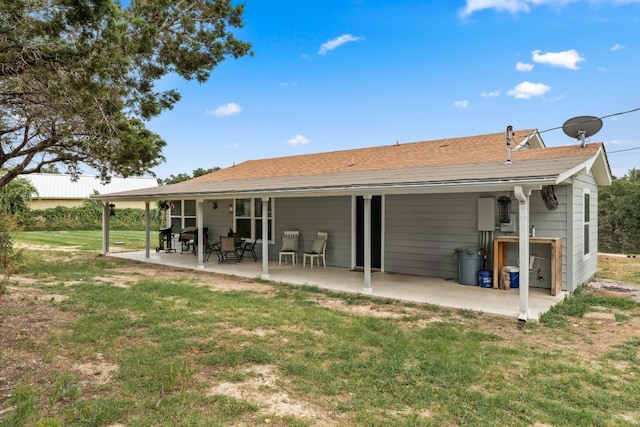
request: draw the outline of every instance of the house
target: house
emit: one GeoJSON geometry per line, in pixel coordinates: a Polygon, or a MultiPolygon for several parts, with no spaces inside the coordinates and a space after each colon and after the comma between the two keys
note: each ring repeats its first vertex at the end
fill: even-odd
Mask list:
{"type": "MultiPolygon", "coordinates": [[[[317,231],[329,232],[327,265],[349,269],[363,268],[363,292],[371,292],[371,270],[403,274],[458,279],[461,266],[455,256],[460,248],[477,248],[487,255],[486,266],[497,277],[503,265],[532,267],[520,269],[520,320],[527,320],[529,287],[546,287],[553,293],[561,289],[570,292],[593,277],[597,269],[598,187],[611,184],[611,174],[603,143],[593,143],[547,148],[536,129],[512,131],[474,136],[248,161],[179,184],[94,196],[110,204],[143,199],[147,204],[160,200],[171,201],[170,223],[175,231],[184,226],[208,227],[210,237],[221,235],[232,229],[248,239],[258,239],[257,253],[261,253],[264,279],[269,277],[268,259],[277,259],[284,230],[299,230],[301,249],[310,247],[317,231]],[[535,229],[535,237],[530,237],[532,225],[535,229]]],[[[103,239],[108,243],[108,220],[103,239]]],[[[202,254],[197,262],[203,266],[202,254]]],[[[104,252],[110,251],[106,242],[104,252]]]]}
{"type": "MultiPolygon", "coordinates": [[[[23,176],[37,189],[37,193],[32,198],[30,205],[31,210],[53,208],[58,206],[75,207],[79,206],[92,195],[96,193],[110,193],[159,187],[155,178],[140,178],[136,177],[128,178],[113,177],[108,184],[102,184],[98,176],[80,175],[77,180],[73,181],[70,175],[64,174],[34,173],[23,176]]],[[[118,202],[118,208],[145,208],[145,203],[139,200],[118,202]]]]}

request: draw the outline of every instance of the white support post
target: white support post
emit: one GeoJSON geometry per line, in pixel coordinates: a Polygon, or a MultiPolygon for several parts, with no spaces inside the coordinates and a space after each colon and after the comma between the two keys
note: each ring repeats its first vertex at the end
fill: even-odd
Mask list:
{"type": "Polygon", "coordinates": [[[146,239],[145,248],[145,259],[148,260],[150,259],[150,246],[151,248],[150,239],[150,205],[149,201],[145,201],[145,235],[146,239]]]}
{"type": "Polygon", "coordinates": [[[105,256],[109,254],[109,218],[110,212],[109,203],[106,201],[103,202],[102,221],[102,251],[105,256]]]}
{"type": "Polygon", "coordinates": [[[357,238],[357,196],[352,196],[351,199],[351,261],[351,269],[354,269],[356,266],[357,250],[357,246],[356,242],[357,238]]]}
{"type": "Polygon", "coordinates": [[[527,321],[529,314],[529,247],[529,202],[530,190],[525,190],[519,185],[514,188],[514,194],[519,202],[519,286],[520,308],[518,319],[521,321],[527,321]]]}
{"type": "Polygon", "coordinates": [[[372,195],[365,195],[364,198],[364,246],[364,286],[363,293],[370,294],[372,293],[371,275],[371,207],[372,195]]]}
{"type": "Polygon", "coordinates": [[[261,278],[265,280],[269,280],[268,255],[268,246],[269,242],[268,235],[269,228],[268,221],[268,209],[269,197],[262,197],[262,237],[261,235],[262,242],[262,273],[261,278]]]}
{"type": "Polygon", "coordinates": [[[203,208],[204,202],[201,198],[200,200],[196,200],[196,223],[198,236],[197,253],[197,269],[204,269],[204,241],[203,218],[204,210],[203,208]]]}

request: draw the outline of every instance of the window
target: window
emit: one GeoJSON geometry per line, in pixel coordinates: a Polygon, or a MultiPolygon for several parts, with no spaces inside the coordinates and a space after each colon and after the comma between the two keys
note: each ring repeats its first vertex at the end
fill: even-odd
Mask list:
{"type": "Polygon", "coordinates": [[[589,256],[590,252],[590,190],[584,190],[584,198],[583,196],[584,203],[583,226],[583,239],[584,255],[585,257],[589,256]]]}
{"type": "Polygon", "coordinates": [[[196,227],[196,204],[195,200],[176,200],[171,202],[171,223],[173,232],[178,232],[185,227],[196,227]]]}
{"type": "MultiPolygon", "coordinates": [[[[262,237],[262,205],[263,203],[261,199],[248,198],[244,199],[236,199],[234,212],[235,230],[244,239],[254,240],[257,237],[260,241],[262,237]]],[[[273,240],[273,213],[271,199],[267,205],[268,213],[268,238],[271,243],[273,240]]]]}

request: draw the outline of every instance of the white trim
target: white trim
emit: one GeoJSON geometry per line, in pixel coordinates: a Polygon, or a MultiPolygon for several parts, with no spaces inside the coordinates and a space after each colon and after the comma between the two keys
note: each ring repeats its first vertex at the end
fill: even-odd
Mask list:
{"type": "Polygon", "coordinates": [[[381,237],[380,260],[380,271],[385,273],[385,248],[386,220],[386,214],[385,216],[386,208],[386,196],[381,194],[381,228],[380,233],[381,237]]]}
{"type": "Polygon", "coordinates": [[[352,194],[351,199],[351,269],[354,269],[356,267],[357,251],[356,241],[357,237],[357,196],[352,194]]]}
{"type": "Polygon", "coordinates": [[[583,261],[585,261],[591,258],[591,226],[592,222],[591,219],[592,215],[591,208],[591,190],[587,188],[583,188],[582,204],[583,208],[582,217],[581,219],[583,235],[582,243],[583,261]],[[585,217],[587,212],[584,210],[588,210],[589,222],[585,221],[585,217]],[[586,241],[589,247],[589,252],[586,252],[585,243],[586,241]],[[589,198],[588,205],[586,198],[587,194],[589,198]],[[585,229],[588,231],[585,233],[585,229]]]}

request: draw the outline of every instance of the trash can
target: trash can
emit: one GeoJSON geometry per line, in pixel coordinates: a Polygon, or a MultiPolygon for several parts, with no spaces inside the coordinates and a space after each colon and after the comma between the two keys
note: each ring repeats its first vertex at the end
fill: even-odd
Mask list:
{"type": "Polygon", "coordinates": [[[458,258],[458,269],[459,271],[458,280],[460,284],[478,286],[478,273],[482,268],[484,257],[484,251],[480,248],[457,248],[455,251],[458,258]]]}

